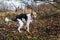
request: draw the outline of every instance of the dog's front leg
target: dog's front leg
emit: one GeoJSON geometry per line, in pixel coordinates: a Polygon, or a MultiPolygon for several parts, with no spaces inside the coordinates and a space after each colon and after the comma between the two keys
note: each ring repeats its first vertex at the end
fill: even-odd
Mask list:
{"type": "Polygon", "coordinates": [[[29,31],[29,26],[30,22],[27,22],[26,26],[27,28],[28,33],[29,31]]]}

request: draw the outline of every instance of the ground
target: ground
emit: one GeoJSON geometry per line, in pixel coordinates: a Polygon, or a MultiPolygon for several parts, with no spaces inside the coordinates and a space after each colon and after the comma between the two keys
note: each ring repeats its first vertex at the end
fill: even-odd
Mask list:
{"type": "Polygon", "coordinates": [[[16,12],[0,12],[0,40],[60,40],[60,16],[58,14],[60,14],[59,12],[60,12],[60,10],[55,10],[55,8],[54,9],[51,9],[51,6],[49,10],[48,5],[47,8],[45,6],[42,7],[41,8],[39,7],[40,9],[38,9],[38,11],[39,13],[37,13],[38,15],[36,19],[34,19],[34,21],[32,23],[30,23],[30,32],[27,32],[24,28],[22,29],[23,32],[21,33],[18,32],[17,28],[19,27],[17,26],[18,25],[17,22],[11,21],[11,22],[5,22],[4,19],[6,16],[10,18],[14,18],[18,14],[16,12]],[[43,10],[42,8],[45,7],[46,9],[43,10]],[[59,12],[56,12],[56,11],[59,11],[59,12]],[[57,13],[56,15],[55,13],[57,13]],[[53,10],[51,11],[51,10],[53,10]],[[48,9],[47,8],[48,8],[48,9]],[[50,10],[51,9],[51,10],[50,10]],[[39,10],[40,10],[40,11],[39,10]],[[45,10],[45,11],[44,11],[45,10]],[[43,11],[44,11],[44,12],[43,11]],[[46,12],[47,11],[47,12],[46,12]]]}

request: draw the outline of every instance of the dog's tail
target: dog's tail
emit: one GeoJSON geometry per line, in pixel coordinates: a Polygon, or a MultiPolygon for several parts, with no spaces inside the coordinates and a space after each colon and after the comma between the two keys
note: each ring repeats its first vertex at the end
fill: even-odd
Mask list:
{"type": "Polygon", "coordinates": [[[6,22],[13,21],[7,17],[5,19],[6,22]]]}
{"type": "Polygon", "coordinates": [[[10,19],[7,17],[5,19],[6,22],[13,21],[17,21],[17,19],[16,18],[10,19]]]}

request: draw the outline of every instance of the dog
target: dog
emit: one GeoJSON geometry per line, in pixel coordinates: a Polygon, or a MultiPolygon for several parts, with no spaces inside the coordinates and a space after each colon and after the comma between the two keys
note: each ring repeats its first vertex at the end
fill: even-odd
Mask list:
{"type": "Polygon", "coordinates": [[[22,28],[24,23],[26,23],[26,27],[24,28],[27,28],[28,33],[29,31],[29,24],[33,21],[34,17],[35,19],[37,15],[34,11],[33,13],[29,13],[29,14],[22,13],[18,15],[16,15],[15,19],[10,19],[7,17],[6,16],[5,21],[16,21],[14,22],[18,21],[19,25],[18,30],[20,32],[22,32],[21,29],[22,28]]]}

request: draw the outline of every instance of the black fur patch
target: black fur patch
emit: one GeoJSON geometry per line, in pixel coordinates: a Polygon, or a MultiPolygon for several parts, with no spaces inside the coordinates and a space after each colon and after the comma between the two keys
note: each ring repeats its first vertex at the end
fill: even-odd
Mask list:
{"type": "Polygon", "coordinates": [[[21,21],[23,17],[27,22],[27,15],[22,13],[23,14],[17,15],[15,19],[13,19],[13,21],[17,21],[17,19],[21,19],[21,21]]]}

